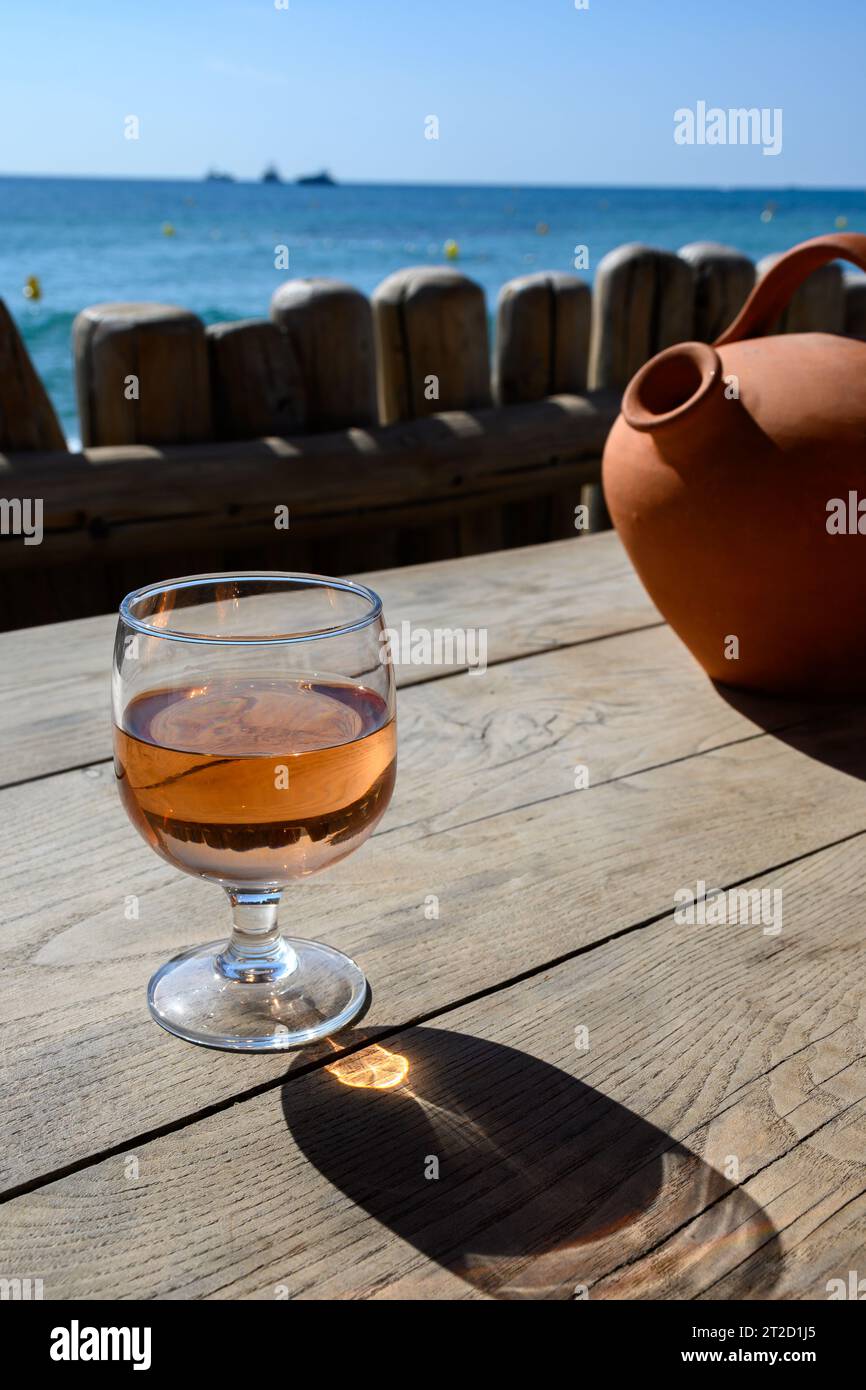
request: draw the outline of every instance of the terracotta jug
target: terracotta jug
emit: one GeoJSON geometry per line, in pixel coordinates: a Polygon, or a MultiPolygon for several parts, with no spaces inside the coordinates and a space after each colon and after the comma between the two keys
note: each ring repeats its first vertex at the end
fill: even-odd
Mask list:
{"type": "Polygon", "coordinates": [[[711,677],[732,686],[781,693],[866,694],[866,342],[823,333],[767,335],[796,287],[818,266],[841,257],[866,269],[866,234],[816,237],[788,251],[758,283],[737,318],[713,346],[691,341],[664,350],[642,367],[629,384],[603,456],[603,483],[609,510],[637,572],[660,611],[711,677]]]}

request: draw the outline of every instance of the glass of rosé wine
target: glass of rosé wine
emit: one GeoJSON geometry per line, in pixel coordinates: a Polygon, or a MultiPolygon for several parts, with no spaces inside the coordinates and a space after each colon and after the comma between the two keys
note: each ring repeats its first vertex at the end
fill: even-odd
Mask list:
{"type": "Polygon", "coordinates": [[[230,901],[233,920],[231,938],[187,949],[157,969],[148,986],[148,1006],[158,1024],[190,1042],[231,1050],[275,1050],[309,1044],[344,1028],[366,1006],[367,982],[356,962],[327,944],[283,935],[277,921],[281,897],[287,886],[348,856],[368,838],[390,802],[396,771],[395,688],[380,599],[373,591],[351,581],[304,574],[240,572],[230,575],[198,575],[147,586],[128,595],[120,606],[112,678],[115,774],[127,816],[151,848],[179,870],[222,886],[230,901]]]}

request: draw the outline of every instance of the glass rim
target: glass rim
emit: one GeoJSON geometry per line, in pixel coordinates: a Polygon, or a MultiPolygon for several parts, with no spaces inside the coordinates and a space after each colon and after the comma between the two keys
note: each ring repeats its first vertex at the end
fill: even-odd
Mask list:
{"type": "Polygon", "coordinates": [[[145,585],[128,593],[121,601],[118,612],[122,623],[144,635],[190,644],[232,646],[265,645],[288,645],[342,636],[361,630],[378,620],[382,614],[382,600],[375,591],[355,581],[310,573],[257,570],[237,570],[184,576],[145,585]],[[329,588],[356,595],[368,603],[368,611],[355,620],[326,627],[265,636],[199,634],[169,627],[157,627],[133,614],[131,606],[141,599],[169,592],[199,587],[214,582],[230,583],[235,580],[274,580],[289,585],[296,584],[303,588],[329,588]]]}

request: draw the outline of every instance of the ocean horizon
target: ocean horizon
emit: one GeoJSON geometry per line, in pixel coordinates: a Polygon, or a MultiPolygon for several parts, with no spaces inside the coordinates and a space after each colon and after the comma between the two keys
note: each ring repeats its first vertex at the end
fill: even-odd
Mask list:
{"type": "Polygon", "coordinates": [[[671,251],[697,239],[725,242],[757,260],[806,238],[846,226],[850,231],[866,226],[866,192],[860,189],[663,187],[343,183],[331,187],[245,181],[0,175],[0,293],[16,320],[71,443],[79,439],[69,332],[75,315],[88,304],[116,300],[155,300],[189,307],[207,323],[266,315],[273,290],[288,277],[325,276],[345,280],[369,295],[387,275],[408,265],[446,264],[445,243],[457,243],[456,266],[484,287],[491,316],[502,284],[516,276],[540,270],[574,270],[575,247],[587,247],[589,268],[576,272],[591,281],[601,257],[618,245],[639,240],[671,251]],[[37,279],[41,298],[29,299],[23,293],[30,277],[37,279]]]}

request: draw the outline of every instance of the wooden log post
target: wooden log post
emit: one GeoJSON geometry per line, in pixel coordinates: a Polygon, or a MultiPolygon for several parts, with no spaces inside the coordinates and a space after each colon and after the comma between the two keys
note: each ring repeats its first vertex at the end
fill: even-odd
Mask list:
{"type": "Polygon", "coordinates": [[[34,367],[16,325],[4,303],[0,299],[0,454],[36,451],[66,451],[66,442],[52,404],[34,367]]]}
{"type": "Polygon", "coordinates": [[[866,341],[866,275],[851,273],[845,274],[843,283],[845,308],[844,334],[866,341]]]}
{"type": "Polygon", "coordinates": [[[115,444],[152,444],[191,443],[211,437],[211,408],[205,328],[197,316],[178,307],[152,303],[107,303],[89,307],[78,314],[73,325],[73,347],[82,441],[85,447],[115,444]]]}
{"type": "MultiPolygon", "coordinates": [[[[540,272],[516,278],[503,286],[498,299],[494,359],[494,398],[500,406],[539,400],[558,394],[584,395],[587,384],[591,306],[591,294],[588,284],[572,274],[561,272],[540,272]]],[[[535,527],[553,539],[575,536],[576,506],[581,502],[581,488],[560,489],[535,503],[535,527]]]]}
{"type": "Polygon", "coordinates": [[[594,288],[589,377],[589,386],[624,389],[638,368],[662,349],[690,338],[694,323],[695,280],[693,268],[678,255],[631,242],[607,254],[599,264],[594,288]]]}
{"type": "Polygon", "coordinates": [[[576,276],[562,272],[542,272],[516,278],[502,287],[498,300],[494,362],[494,397],[499,405],[535,400],[559,393],[584,394],[587,384],[591,306],[589,285],[576,276]]]}
{"type": "Polygon", "coordinates": [[[491,400],[487,316],[484,293],[480,286],[459,272],[442,266],[403,269],[388,277],[373,293],[373,306],[379,369],[379,405],[382,424],[453,410],[467,410],[488,405],[491,400]]]}
{"type": "MultiPolygon", "coordinates": [[[[487,313],[483,289],[463,274],[448,267],[415,267],[396,272],[380,284],[372,296],[378,365],[379,417],[385,425],[452,411],[467,411],[488,406],[491,400],[487,313]]],[[[502,507],[487,504],[462,517],[456,527],[448,521],[418,537],[419,558],[433,559],[503,548],[507,543],[502,507]]]]}
{"type": "Polygon", "coordinates": [[[305,403],[300,369],[290,337],[267,320],[242,320],[211,325],[206,330],[210,367],[211,391],[215,434],[219,439],[237,440],[271,436],[286,436],[301,432],[305,427],[305,403]]]}
{"type": "MultiPolygon", "coordinates": [[[[820,332],[843,334],[845,330],[845,296],[843,271],[838,263],[830,263],[817,268],[796,290],[771,333],[788,333],[820,332]]],[[[757,274],[760,280],[779,259],[781,252],[763,258],[757,265],[757,274]]]]}
{"type": "Polygon", "coordinates": [[[367,298],[351,286],[335,280],[313,278],[287,281],[273,293],[270,309],[271,320],[287,340],[298,366],[304,405],[305,428],[315,432],[370,425],[375,422],[375,358],[371,308],[367,298]]]}
{"type": "Polygon", "coordinates": [[[745,302],[755,283],[755,266],[749,258],[730,247],[715,242],[695,242],[683,246],[678,253],[692,268],[695,281],[695,301],[693,330],[690,336],[698,341],[712,344],[733,321],[745,302]]]}
{"type": "MultiPolygon", "coordinates": [[[[632,242],[608,253],[599,264],[594,288],[590,348],[589,387],[623,390],[639,367],[664,348],[691,338],[694,324],[695,278],[692,266],[679,255],[632,242]]],[[[585,499],[590,508],[589,526],[592,531],[611,526],[600,488],[592,488],[585,499]]]]}

